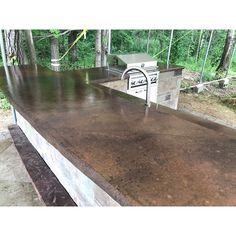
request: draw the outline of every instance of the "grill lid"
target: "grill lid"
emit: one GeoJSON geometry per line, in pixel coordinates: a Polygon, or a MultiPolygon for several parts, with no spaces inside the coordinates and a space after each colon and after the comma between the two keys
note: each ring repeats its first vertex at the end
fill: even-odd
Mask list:
{"type": "Polygon", "coordinates": [[[132,66],[136,66],[144,68],[149,67],[157,67],[157,61],[152,58],[151,56],[146,53],[137,53],[135,54],[119,54],[121,55],[112,54],[108,55],[108,62],[109,66],[115,67],[120,69],[123,70],[132,66]]]}

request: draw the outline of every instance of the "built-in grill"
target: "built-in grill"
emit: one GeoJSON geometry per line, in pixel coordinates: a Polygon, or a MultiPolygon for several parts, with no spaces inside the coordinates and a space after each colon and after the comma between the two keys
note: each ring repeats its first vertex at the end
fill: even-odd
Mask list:
{"type": "MultiPolygon", "coordinates": [[[[149,75],[152,79],[152,83],[156,83],[154,82],[158,80],[157,79],[159,73],[157,63],[158,62],[151,57],[151,56],[146,53],[138,53],[134,54],[126,54],[120,55],[112,54],[108,55],[108,63],[109,69],[117,72],[122,74],[125,69],[132,67],[140,67],[144,69],[149,75]]],[[[130,76],[130,86],[128,87],[132,88],[146,84],[146,80],[141,78],[143,78],[143,76],[140,72],[134,71],[132,71],[128,73],[130,76]]]]}
{"type": "MultiPolygon", "coordinates": [[[[159,72],[156,59],[155,61],[151,56],[146,53],[138,53],[136,54],[114,55],[108,55],[108,62],[109,70],[122,74],[125,69],[136,67],[141,68],[145,70],[149,76],[151,81],[151,87],[150,98],[152,102],[157,102],[157,86],[158,82],[159,72]]],[[[132,70],[127,73],[129,75],[127,79],[128,79],[127,84],[127,93],[131,94],[131,95],[145,99],[146,95],[147,85],[147,80],[144,75],[140,72],[136,70],[132,70]]]]}
{"type": "MultiPolygon", "coordinates": [[[[142,86],[146,86],[147,82],[143,75],[140,73],[134,70],[135,71],[128,72],[129,76],[129,78],[128,89],[132,89],[131,90],[142,87],[142,86]]],[[[158,72],[157,67],[146,67],[145,70],[148,74],[151,79],[151,84],[153,85],[157,84],[158,74],[159,76],[159,70],[158,72]]]]}

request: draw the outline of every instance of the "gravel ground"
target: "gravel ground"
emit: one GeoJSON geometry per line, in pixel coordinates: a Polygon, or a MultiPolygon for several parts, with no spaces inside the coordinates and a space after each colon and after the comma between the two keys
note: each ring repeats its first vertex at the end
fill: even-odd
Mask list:
{"type": "Polygon", "coordinates": [[[19,154],[16,149],[8,129],[8,126],[12,124],[12,117],[11,110],[4,110],[0,109],[0,206],[42,206],[44,205],[37,193],[33,185],[32,181],[27,172],[19,154]]]}
{"type": "Polygon", "coordinates": [[[11,110],[4,110],[0,109],[0,132],[3,131],[4,131],[8,130],[8,126],[12,124],[12,117],[11,110]]]}

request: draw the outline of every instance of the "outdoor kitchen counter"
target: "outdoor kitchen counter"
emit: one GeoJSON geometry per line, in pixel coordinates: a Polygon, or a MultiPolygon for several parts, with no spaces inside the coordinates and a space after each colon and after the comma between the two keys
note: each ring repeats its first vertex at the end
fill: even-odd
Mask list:
{"type": "Polygon", "coordinates": [[[114,79],[115,75],[113,75],[104,68],[57,73],[38,66],[10,67],[6,78],[4,68],[0,68],[0,86],[18,112],[51,144],[57,149],[72,163],[104,190],[121,205],[236,205],[236,131],[183,113],[159,106],[157,110],[154,104],[148,110],[144,105],[144,100],[116,91],[93,82],[109,77],[114,79]]]}

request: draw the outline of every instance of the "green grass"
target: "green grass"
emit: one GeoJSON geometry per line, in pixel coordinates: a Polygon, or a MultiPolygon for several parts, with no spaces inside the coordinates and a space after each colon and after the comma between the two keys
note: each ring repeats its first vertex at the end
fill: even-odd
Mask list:
{"type": "MultiPolygon", "coordinates": [[[[195,58],[190,58],[186,61],[181,60],[177,60],[174,64],[180,65],[186,67],[184,68],[190,71],[197,72],[201,73],[202,65],[202,60],[195,61],[195,58]]],[[[204,69],[203,78],[204,81],[211,81],[215,79],[216,70],[216,66],[212,66],[210,62],[211,61],[207,61],[204,69]]],[[[236,66],[235,63],[232,63],[231,68],[228,74],[233,76],[236,75],[236,69],[235,71],[236,66]]]]}
{"type": "Polygon", "coordinates": [[[11,109],[10,108],[10,104],[7,99],[1,91],[0,92],[0,109],[7,110],[11,109]]]}

